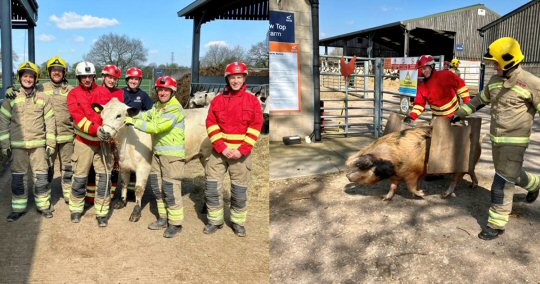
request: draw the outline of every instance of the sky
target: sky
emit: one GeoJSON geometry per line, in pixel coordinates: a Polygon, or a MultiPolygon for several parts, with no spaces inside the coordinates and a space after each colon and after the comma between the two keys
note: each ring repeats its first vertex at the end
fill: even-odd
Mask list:
{"type": "MultiPolygon", "coordinates": [[[[148,51],[148,59],[147,63],[166,64],[171,62],[171,56],[174,52],[174,63],[185,66],[191,66],[191,56],[193,21],[177,17],[177,12],[194,1],[190,0],[164,1],[131,0],[133,1],[117,0],[113,1],[107,0],[79,1],[69,0],[38,0],[39,10],[38,24],[35,30],[36,44],[36,63],[40,64],[56,54],[66,59],[70,65],[82,60],[93,44],[102,35],[112,33],[142,40],[148,51]]],[[[358,0],[320,0],[320,38],[323,38],[403,20],[415,18],[481,3],[502,16],[529,1],[523,0],[486,0],[482,2],[463,0],[420,1],[416,0],[380,0],[376,1],[358,0]]],[[[215,44],[233,47],[239,45],[248,50],[252,45],[265,40],[268,29],[268,21],[246,21],[216,20],[203,25],[201,33],[201,57],[205,54],[209,46],[215,44]]],[[[25,30],[12,30],[14,50],[21,58],[13,65],[18,66],[27,56],[26,38],[27,34],[25,30]]]]}
{"type": "MultiPolygon", "coordinates": [[[[35,29],[36,47],[36,63],[40,64],[56,55],[63,57],[71,65],[82,60],[84,55],[88,53],[93,43],[102,35],[110,33],[125,35],[133,39],[141,39],[148,52],[148,59],[147,63],[166,64],[171,63],[171,54],[174,53],[174,63],[184,66],[191,66],[191,58],[193,27],[193,20],[178,17],[177,12],[193,2],[193,0],[159,1],[135,0],[128,1],[122,0],[94,0],[90,1],[58,0],[38,0],[38,21],[35,29]]],[[[211,44],[226,45],[233,47],[239,45],[248,50],[252,45],[265,40],[268,27],[268,21],[248,21],[216,20],[203,24],[201,32],[201,57],[211,44]]],[[[27,56],[28,50],[26,46],[27,34],[26,30],[13,30],[12,34],[14,51],[22,58],[13,65],[17,67],[27,56]]]]}

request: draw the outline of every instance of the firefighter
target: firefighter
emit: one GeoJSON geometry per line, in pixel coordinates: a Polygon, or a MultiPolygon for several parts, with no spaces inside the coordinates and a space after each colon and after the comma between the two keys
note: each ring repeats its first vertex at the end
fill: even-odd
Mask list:
{"type": "Polygon", "coordinates": [[[142,131],[153,135],[154,143],[154,152],[149,179],[151,188],[156,197],[159,216],[158,220],[149,224],[148,229],[155,230],[166,228],[163,237],[172,238],[181,232],[184,218],[184,211],[181,190],[181,179],[183,175],[185,160],[185,139],[184,112],[181,105],[174,95],[177,90],[177,83],[175,79],[169,76],[163,76],[158,78],[155,84],[155,89],[158,96],[158,100],[150,111],[144,112],[133,118],[128,116],[124,122],[142,131]]]}
{"type": "Polygon", "coordinates": [[[540,187],[540,175],[530,173],[523,170],[524,153],[529,144],[532,124],[535,113],[540,110],[540,79],[521,68],[520,63],[525,58],[516,39],[509,37],[504,37],[494,41],[489,47],[483,58],[493,63],[496,74],[492,76],[487,85],[470,103],[463,105],[452,120],[453,122],[457,121],[491,103],[491,114],[490,137],[493,145],[492,154],[495,170],[495,174],[491,188],[491,205],[486,229],[484,227],[477,237],[486,240],[494,239],[503,233],[512,209],[513,196],[516,185],[527,190],[526,202],[532,203],[537,199],[540,187]]]}
{"type": "Polygon", "coordinates": [[[460,72],[459,67],[460,61],[456,58],[455,58],[451,60],[449,67],[450,67],[449,70],[454,73],[458,76],[460,76],[460,72]]]}
{"type": "Polygon", "coordinates": [[[51,191],[48,185],[47,158],[54,155],[56,146],[54,109],[49,96],[45,95],[41,86],[37,85],[39,73],[39,68],[33,63],[28,61],[20,65],[17,72],[21,88],[16,92],[16,96],[12,99],[8,98],[4,101],[0,109],[0,143],[3,155],[12,158],[11,168],[12,180],[11,184],[12,192],[12,211],[7,217],[8,222],[16,221],[25,214],[28,198],[28,189],[26,183],[28,166],[33,174],[33,182],[36,207],[45,218],[52,218],[54,211],[50,202],[51,191]]]}
{"type": "Polygon", "coordinates": [[[57,131],[56,136],[56,154],[52,156],[49,175],[50,180],[54,173],[54,162],[58,155],[62,172],[61,184],[64,201],[69,204],[69,197],[71,190],[71,186],[73,171],[72,172],[71,158],[73,151],[73,144],[74,136],[73,121],[67,107],[67,95],[73,88],[66,79],[65,75],[68,70],[68,66],[65,60],[58,56],[49,59],[47,63],[47,71],[51,80],[43,84],[44,91],[51,99],[55,113],[56,127],[57,131]]]}
{"type": "Polygon", "coordinates": [[[248,75],[248,67],[242,62],[234,62],[226,66],[224,75],[227,85],[224,91],[214,98],[211,102],[206,124],[209,137],[213,145],[213,150],[206,167],[206,186],[205,195],[208,212],[208,222],[203,231],[206,234],[211,234],[222,228],[224,223],[223,186],[224,176],[228,170],[231,181],[231,215],[232,229],[236,235],[242,237],[246,235],[245,225],[247,213],[247,203],[248,185],[250,180],[252,165],[250,154],[260,134],[263,121],[262,109],[259,100],[251,93],[247,91],[246,79],[248,75]]]}
{"type": "Polygon", "coordinates": [[[417,94],[414,100],[413,109],[405,119],[404,123],[411,123],[419,117],[425,110],[426,103],[430,104],[431,109],[433,116],[441,116],[451,118],[459,108],[459,96],[464,103],[468,103],[470,99],[469,91],[463,79],[448,70],[435,71],[435,62],[433,57],[429,55],[423,55],[417,62],[417,69],[422,72],[423,77],[423,81],[419,82],[417,94]]]}
{"type": "MultiPolygon", "coordinates": [[[[97,189],[94,206],[96,211],[96,218],[99,227],[106,227],[108,223],[108,218],[110,199],[110,177],[113,164],[113,156],[107,143],[111,136],[103,130],[101,117],[92,107],[92,102],[98,101],[104,104],[112,98],[112,94],[96,84],[95,80],[96,72],[94,64],[84,61],[77,64],[75,73],[80,84],[69,92],[67,99],[68,109],[74,121],[74,129],[76,137],[72,159],[73,173],[72,189],[69,204],[71,215],[71,222],[79,224],[84,207],[84,200],[86,192],[86,185],[90,168],[92,164],[96,172],[97,189]]],[[[123,97],[119,98],[123,101],[123,97]]]]}
{"type": "Polygon", "coordinates": [[[151,109],[153,105],[152,99],[150,97],[146,92],[139,88],[142,81],[143,73],[141,69],[134,67],[127,69],[125,81],[127,85],[124,89],[124,103],[130,107],[135,108],[139,110],[145,111],[151,109]]]}

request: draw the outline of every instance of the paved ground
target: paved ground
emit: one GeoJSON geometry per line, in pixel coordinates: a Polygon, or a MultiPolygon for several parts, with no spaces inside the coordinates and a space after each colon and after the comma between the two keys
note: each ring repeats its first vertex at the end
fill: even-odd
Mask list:
{"type": "Polygon", "coordinates": [[[32,201],[28,207],[28,213],[17,222],[7,223],[4,218],[9,214],[11,196],[9,171],[5,171],[0,177],[0,283],[181,283],[263,283],[268,282],[269,266],[268,151],[268,139],[263,137],[255,150],[253,177],[250,198],[248,220],[246,225],[248,236],[244,238],[236,237],[228,226],[211,236],[201,233],[207,217],[198,213],[201,207],[201,191],[204,186],[202,167],[196,162],[189,163],[182,186],[185,211],[184,229],[178,237],[171,239],[162,238],[163,231],[152,231],[147,229],[147,224],[156,219],[155,201],[148,189],[143,202],[142,219],[136,223],[128,222],[134,203],[129,201],[127,208],[113,212],[108,227],[98,229],[93,208],[87,210],[80,224],[72,224],[69,220],[69,209],[60,198],[59,177],[57,171],[54,186],[53,202],[56,210],[52,219],[43,219],[36,211],[32,201]]]}
{"type": "MultiPolygon", "coordinates": [[[[346,158],[373,139],[357,137],[353,138],[325,140],[321,143],[286,146],[279,143],[271,144],[270,221],[270,281],[274,283],[467,283],[540,283],[540,276],[535,272],[540,263],[540,240],[536,236],[540,227],[540,201],[530,204],[523,201],[526,193],[523,189],[516,189],[513,212],[505,234],[492,242],[481,241],[476,235],[486,223],[490,197],[489,191],[494,172],[491,155],[491,144],[488,138],[483,139],[481,157],[476,169],[480,187],[470,190],[469,176],[460,184],[450,199],[441,199],[440,195],[450,183],[450,178],[431,182],[421,181],[421,187],[428,192],[424,199],[414,198],[402,184],[392,202],[383,202],[382,198],[389,190],[388,182],[362,186],[349,183],[344,174],[346,158]]],[[[537,116],[524,165],[526,170],[540,175],[540,121],[537,116]]],[[[489,131],[489,117],[485,108],[478,115],[483,117],[482,133],[489,131]]]]}

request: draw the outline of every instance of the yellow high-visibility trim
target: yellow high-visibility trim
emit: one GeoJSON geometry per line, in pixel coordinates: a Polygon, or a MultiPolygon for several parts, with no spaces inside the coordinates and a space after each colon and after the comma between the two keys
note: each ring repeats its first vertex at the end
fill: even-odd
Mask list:
{"type": "Polygon", "coordinates": [[[10,112],[2,106],[1,108],[0,106],[0,113],[3,114],[6,118],[10,119],[12,116],[10,112]]]}
{"type": "Polygon", "coordinates": [[[440,111],[445,110],[449,108],[454,104],[457,102],[457,97],[454,96],[452,100],[448,103],[444,105],[439,107],[435,106],[432,105],[431,108],[433,112],[435,112],[434,110],[440,111]]]}
{"type": "Polygon", "coordinates": [[[536,191],[540,183],[540,176],[532,174],[527,172],[528,179],[529,181],[525,188],[526,189],[529,191],[536,191]]]}
{"type": "Polygon", "coordinates": [[[0,141],[6,140],[10,138],[10,134],[8,133],[7,133],[3,135],[0,135],[0,141]]]}
{"type": "Polygon", "coordinates": [[[83,117],[79,122],[78,124],[77,122],[77,127],[80,129],[82,129],[84,125],[88,120],[86,117],[83,117]]]}
{"type": "Polygon", "coordinates": [[[473,109],[471,108],[469,104],[465,104],[460,107],[466,112],[467,116],[468,115],[472,113],[473,113],[473,109]]]}
{"type": "Polygon", "coordinates": [[[490,98],[487,97],[483,89],[480,94],[480,98],[483,103],[486,104],[490,102],[490,98]]]}
{"type": "Polygon", "coordinates": [[[210,140],[212,143],[218,140],[218,139],[222,139],[223,138],[223,134],[222,133],[218,133],[210,137],[210,140]]]}
{"type": "Polygon", "coordinates": [[[209,134],[214,131],[217,130],[221,129],[220,128],[218,125],[213,125],[207,128],[207,133],[209,134]]]}
{"type": "Polygon", "coordinates": [[[499,228],[504,228],[507,223],[508,223],[509,219],[509,215],[505,214],[500,214],[490,209],[489,212],[488,224],[489,222],[499,228]]]}
{"type": "Polygon", "coordinates": [[[249,127],[248,126],[247,133],[255,135],[257,137],[259,137],[260,133],[261,132],[257,130],[249,127]]]}
{"type": "Polygon", "coordinates": [[[516,144],[528,144],[530,140],[529,137],[497,137],[491,134],[490,133],[490,138],[493,143],[497,143],[516,144]]]}
{"type": "Polygon", "coordinates": [[[456,104],[453,108],[449,109],[446,111],[442,111],[442,112],[440,111],[432,110],[433,114],[440,116],[444,116],[449,114],[457,110],[458,108],[459,110],[459,105],[456,104]]]}
{"type": "Polygon", "coordinates": [[[531,98],[531,92],[524,88],[520,86],[516,85],[515,85],[510,89],[520,94],[527,100],[530,100],[531,98]]]}
{"type": "Polygon", "coordinates": [[[88,121],[85,122],[84,127],[82,130],[86,133],[88,133],[89,127],[90,127],[92,122],[88,120],[88,121]]]}
{"type": "Polygon", "coordinates": [[[419,105],[414,105],[413,109],[420,110],[421,111],[425,110],[425,108],[419,105]]]}
{"type": "Polygon", "coordinates": [[[236,140],[240,141],[244,140],[245,136],[245,134],[227,134],[223,133],[223,138],[229,140],[236,140]]]}
{"type": "Polygon", "coordinates": [[[48,112],[47,113],[44,117],[46,119],[50,118],[50,117],[54,116],[54,112],[52,109],[48,112]]]}
{"type": "Polygon", "coordinates": [[[244,141],[249,144],[253,146],[255,145],[256,141],[249,137],[246,137],[244,141]]]}
{"type": "Polygon", "coordinates": [[[458,89],[456,93],[459,95],[461,94],[469,91],[467,86],[465,86],[463,87],[459,89],[458,89]]]}
{"type": "Polygon", "coordinates": [[[414,113],[418,115],[418,117],[421,113],[422,112],[416,109],[414,109],[410,112],[413,113],[414,113]]]}
{"type": "Polygon", "coordinates": [[[488,87],[490,91],[494,89],[501,88],[503,87],[503,83],[501,82],[497,82],[495,83],[489,84],[488,87]]]}
{"type": "Polygon", "coordinates": [[[233,149],[237,149],[239,148],[241,144],[234,144],[225,142],[226,146],[229,148],[233,149]]]}

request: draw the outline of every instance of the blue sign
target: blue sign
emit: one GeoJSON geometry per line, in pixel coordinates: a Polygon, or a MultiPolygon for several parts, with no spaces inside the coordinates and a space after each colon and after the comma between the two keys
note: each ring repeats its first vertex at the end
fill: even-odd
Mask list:
{"type": "Polygon", "coordinates": [[[463,43],[460,43],[456,44],[456,48],[455,46],[456,51],[464,51],[464,45],[463,43]]]}
{"type": "Polygon", "coordinates": [[[163,75],[163,70],[161,69],[156,69],[155,72],[155,76],[158,77],[163,75]]]}
{"type": "Polygon", "coordinates": [[[294,13],[274,11],[271,10],[269,13],[269,41],[279,42],[294,43],[295,41],[295,32],[294,17],[294,13]]]}

